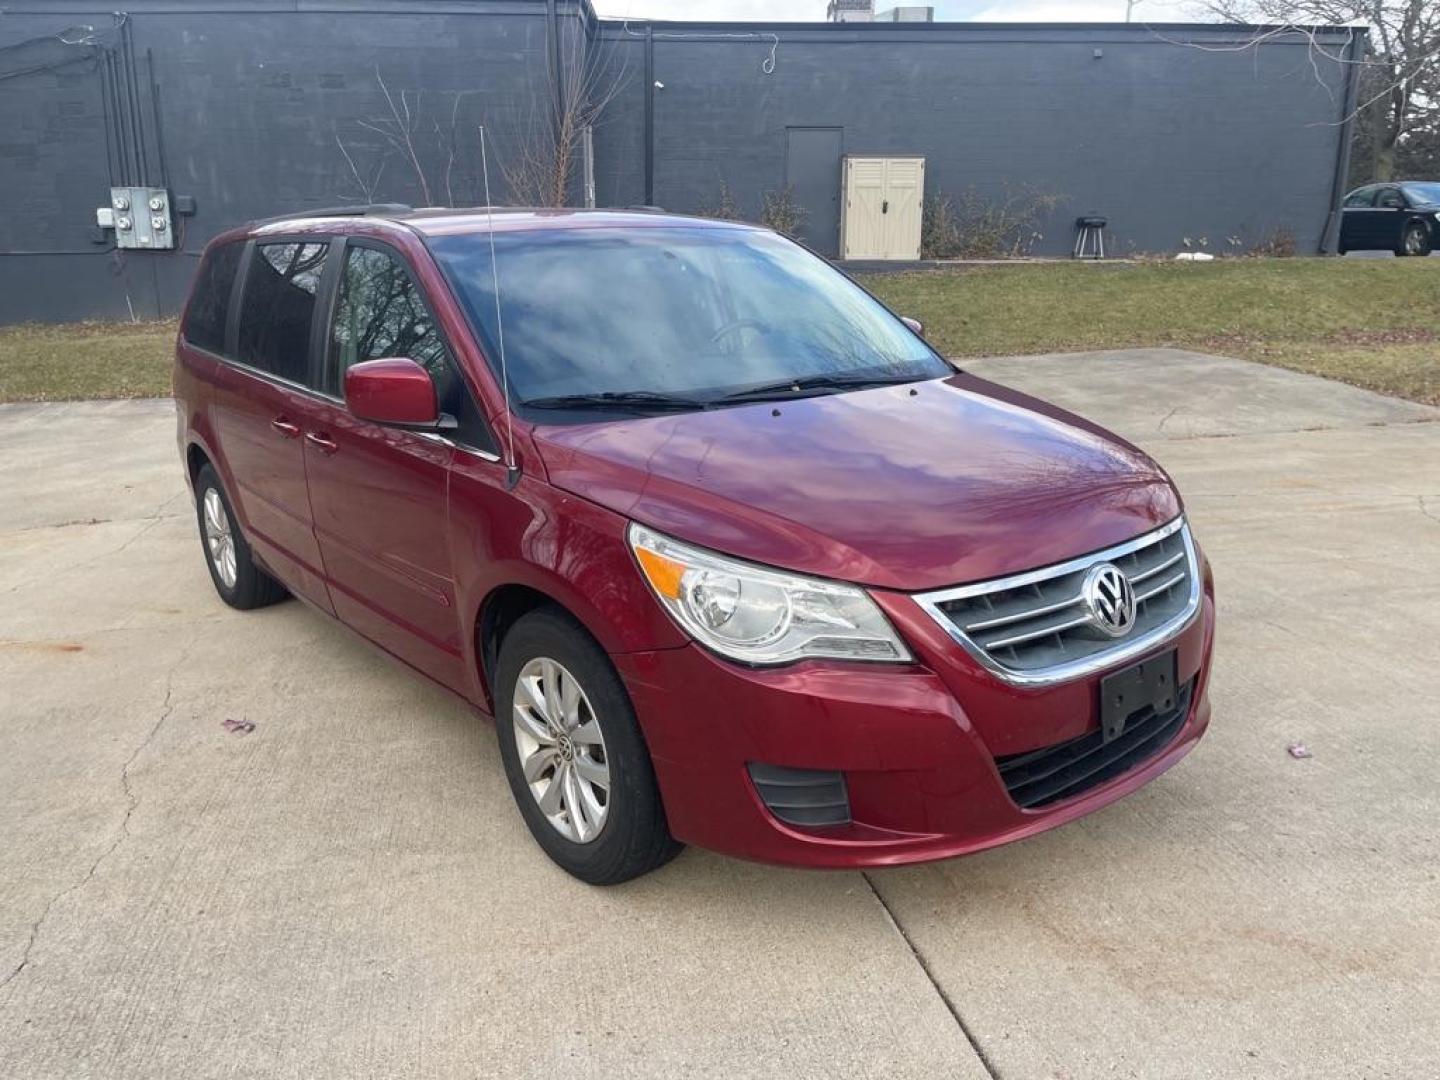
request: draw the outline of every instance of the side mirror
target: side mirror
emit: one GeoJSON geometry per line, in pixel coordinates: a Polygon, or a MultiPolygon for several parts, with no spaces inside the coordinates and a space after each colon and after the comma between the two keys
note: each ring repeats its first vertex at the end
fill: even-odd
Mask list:
{"type": "Polygon", "coordinates": [[[429,374],[416,362],[407,358],[382,358],[354,364],[346,370],[344,380],[344,396],[349,411],[358,418],[380,424],[433,429],[444,426],[438,407],[434,384],[429,374]]]}
{"type": "Polygon", "coordinates": [[[908,316],[901,316],[900,319],[913,333],[920,337],[924,338],[924,329],[923,325],[920,321],[908,316]]]}

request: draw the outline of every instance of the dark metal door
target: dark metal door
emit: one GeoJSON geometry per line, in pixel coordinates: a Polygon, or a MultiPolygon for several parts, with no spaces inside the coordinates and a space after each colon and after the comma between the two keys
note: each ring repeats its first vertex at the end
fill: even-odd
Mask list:
{"type": "Polygon", "coordinates": [[[833,257],[839,254],[839,219],[841,184],[842,128],[787,128],[786,181],[798,206],[804,210],[804,219],[796,237],[822,255],[833,257]]]}

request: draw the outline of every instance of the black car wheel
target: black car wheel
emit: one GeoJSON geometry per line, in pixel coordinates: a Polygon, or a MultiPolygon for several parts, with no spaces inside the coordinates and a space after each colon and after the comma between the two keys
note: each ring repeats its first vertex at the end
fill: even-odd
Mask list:
{"type": "Polygon", "coordinates": [[[248,610],[275,603],[289,595],[286,589],[262,570],[253,560],[249,546],[239,527],[228,499],[213,467],[207,464],[200,470],[195,482],[197,516],[208,569],[217,592],[223,601],[233,608],[248,610]]]}
{"type": "Polygon", "coordinates": [[[559,610],[543,607],[520,618],[502,640],[496,672],[496,717],[501,755],[514,798],[535,840],[556,864],[580,880],[597,885],[618,884],[661,866],[681,849],[668,830],[651,760],[626,690],[604,651],[577,622],[559,610]]]}
{"type": "Polygon", "coordinates": [[[1396,250],[1397,256],[1425,256],[1430,254],[1432,242],[1429,227],[1422,221],[1413,221],[1406,226],[1402,236],[1401,244],[1396,250]]]}

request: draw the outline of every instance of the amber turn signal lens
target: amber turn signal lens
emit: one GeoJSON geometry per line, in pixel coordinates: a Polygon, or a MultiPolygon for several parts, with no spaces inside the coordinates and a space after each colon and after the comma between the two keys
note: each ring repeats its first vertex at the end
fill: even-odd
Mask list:
{"type": "Polygon", "coordinates": [[[636,548],[635,553],[648,580],[658,593],[671,599],[678,599],[680,595],[681,580],[686,569],[685,565],[645,548],[636,548]]]}

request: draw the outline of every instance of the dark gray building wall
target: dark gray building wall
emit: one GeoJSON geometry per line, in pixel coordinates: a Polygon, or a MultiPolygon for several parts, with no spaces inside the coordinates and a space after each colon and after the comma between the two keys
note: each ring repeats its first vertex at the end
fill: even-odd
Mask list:
{"type": "MultiPolygon", "coordinates": [[[[309,208],[370,201],[471,205],[483,203],[478,125],[488,129],[493,198],[508,199],[503,167],[523,138],[544,137],[550,125],[546,3],[529,0],[398,0],[388,3],[171,3],[143,0],[131,5],[129,20],[138,62],[142,117],[147,123],[148,182],[160,183],[146,59],[153,55],[169,181],[173,193],[196,198],[197,215],[180,221],[184,249],[166,253],[120,252],[94,242],[94,209],[109,202],[100,74],[81,48],[68,66],[0,80],[0,182],[11,200],[0,220],[0,322],[169,315],[177,311],[204,242],[220,231],[249,219],[309,208]],[[419,166],[385,136],[408,132],[419,166]],[[396,123],[386,92],[403,119],[396,123]]],[[[87,23],[105,37],[112,16],[94,4],[35,4],[0,21],[0,47],[87,23]]],[[[566,4],[561,18],[578,27],[573,4],[566,4]]]]}
{"type": "MultiPolygon", "coordinates": [[[[787,127],[839,127],[844,153],[925,156],[927,193],[971,190],[996,200],[1028,183],[1065,199],[1045,224],[1037,253],[1068,252],[1077,213],[1099,213],[1110,219],[1112,252],[1179,250],[1185,238],[1216,252],[1250,247],[1276,227],[1291,231],[1301,252],[1317,252],[1331,211],[1335,168],[1344,137],[1344,64],[1321,61],[1312,71],[1306,41],[1299,35],[1250,50],[1220,51],[1249,37],[1231,32],[1094,27],[1065,29],[1006,26],[865,27],[772,28],[780,39],[773,74],[761,67],[772,46],[763,36],[739,42],[700,27],[656,37],[655,76],[665,87],[655,91],[655,199],[665,207],[686,211],[712,204],[723,181],[747,213],[758,213],[763,192],[785,186],[787,127]]],[[[626,191],[637,193],[644,177],[630,175],[626,191]]],[[[1349,40],[1342,31],[1330,39],[1337,52],[1349,40]]],[[[835,254],[834,237],[820,249],[835,254]]]]}
{"type": "Polygon", "coordinates": [[[620,28],[614,32],[597,32],[589,53],[592,64],[605,73],[602,80],[612,100],[595,124],[595,163],[598,205],[607,206],[639,205],[645,202],[645,47],[643,38],[627,34],[620,28]]]}
{"type": "MultiPolygon", "coordinates": [[[[1037,250],[1067,250],[1074,214],[1094,211],[1111,217],[1114,250],[1175,250],[1186,236],[1223,251],[1230,236],[1247,247],[1277,225],[1292,230],[1303,251],[1317,249],[1333,200],[1334,173],[1344,134],[1343,66],[1321,62],[1319,82],[1300,38],[1245,51],[1208,51],[1172,43],[1141,27],[873,26],[653,24],[600,22],[577,0],[510,0],[138,0],[128,6],[152,183],[162,182],[148,83],[152,55],[169,188],[195,199],[198,213],[185,221],[182,252],[121,254],[95,242],[94,208],[105,203],[110,185],[100,73],[85,50],[50,39],[8,49],[83,22],[105,36],[112,16],[92,0],[30,0],[0,18],[0,186],[8,200],[0,221],[0,322],[169,315],[180,305],[200,248],[216,232],[251,218],[347,202],[481,203],[478,125],[487,126],[494,201],[508,199],[503,169],[524,142],[548,131],[552,24],[561,27],[561,64],[589,63],[594,94],[610,98],[594,134],[597,197],[602,206],[646,202],[646,96],[653,103],[653,202],[682,211],[713,205],[723,180],[752,216],[765,192],[785,185],[787,126],[838,126],[844,153],[906,153],[927,157],[927,191],[999,193],[1025,182],[1065,196],[1037,250]],[[408,123],[419,169],[383,133],[399,135],[381,80],[408,123]],[[651,52],[657,89],[645,78],[647,47],[651,52]]],[[[1214,48],[1244,40],[1240,33],[1167,28],[1163,35],[1214,48]]],[[[1326,39],[1338,50],[1347,38],[1337,31],[1326,39]]]]}

